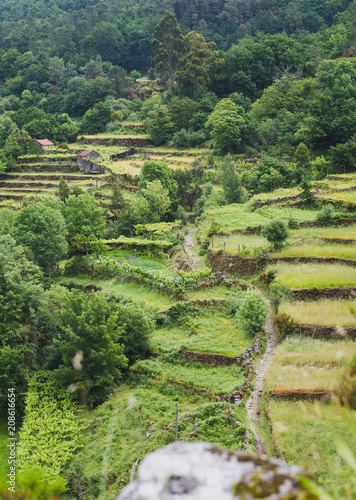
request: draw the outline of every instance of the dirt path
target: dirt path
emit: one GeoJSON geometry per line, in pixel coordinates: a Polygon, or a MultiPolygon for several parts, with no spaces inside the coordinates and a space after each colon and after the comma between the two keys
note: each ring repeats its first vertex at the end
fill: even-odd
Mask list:
{"type": "Polygon", "coordinates": [[[195,244],[195,238],[197,231],[197,227],[193,227],[187,234],[185,238],[184,246],[188,257],[196,268],[201,268],[202,266],[202,260],[198,255],[196,251],[195,244]]]}
{"type": "Polygon", "coordinates": [[[267,340],[267,345],[265,353],[258,362],[256,369],[256,375],[254,388],[249,398],[246,403],[247,416],[250,428],[253,432],[255,439],[255,443],[257,454],[267,454],[260,439],[257,434],[255,427],[256,420],[258,421],[260,414],[259,405],[260,407],[261,394],[263,390],[264,380],[266,374],[270,366],[274,356],[274,353],[278,343],[278,337],[273,324],[272,318],[272,314],[271,312],[265,325],[267,340]]]}

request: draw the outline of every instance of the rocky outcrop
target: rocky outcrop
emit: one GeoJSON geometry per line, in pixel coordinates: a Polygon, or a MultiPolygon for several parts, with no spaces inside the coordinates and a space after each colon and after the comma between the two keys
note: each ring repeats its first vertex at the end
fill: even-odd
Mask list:
{"type": "Polygon", "coordinates": [[[288,499],[301,500],[315,500],[320,497],[307,490],[299,476],[309,476],[296,466],[290,466],[281,461],[264,457],[255,457],[245,454],[238,454],[220,449],[208,443],[173,443],[146,456],[139,467],[136,480],[129,484],[116,499],[119,500],[174,500],[178,498],[189,500],[238,500],[257,499],[284,500],[288,499]]]}

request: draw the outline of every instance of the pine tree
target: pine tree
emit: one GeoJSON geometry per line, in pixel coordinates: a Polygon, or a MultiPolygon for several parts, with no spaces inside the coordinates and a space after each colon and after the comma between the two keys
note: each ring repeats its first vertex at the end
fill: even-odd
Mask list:
{"type": "Polygon", "coordinates": [[[171,88],[173,87],[176,73],[180,66],[185,53],[184,39],[179,27],[176,19],[173,13],[167,10],[164,16],[154,29],[154,37],[152,44],[154,55],[152,62],[154,67],[159,74],[163,82],[167,84],[171,88]]]}

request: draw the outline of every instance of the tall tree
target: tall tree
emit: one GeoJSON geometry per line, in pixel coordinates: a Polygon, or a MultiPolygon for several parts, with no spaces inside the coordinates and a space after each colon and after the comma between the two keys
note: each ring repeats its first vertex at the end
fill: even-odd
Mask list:
{"type": "Polygon", "coordinates": [[[67,231],[65,221],[61,212],[43,203],[36,203],[22,208],[15,220],[14,224],[13,233],[16,241],[28,247],[31,251],[34,259],[48,275],[52,275],[57,263],[67,254],[68,246],[66,239],[67,231]]]}
{"type": "Polygon", "coordinates": [[[152,44],[154,55],[152,62],[154,67],[159,74],[163,82],[172,88],[175,81],[175,76],[180,66],[185,53],[184,39],[179,27],[176,19],[173,13],[167,10],[164,16],[154,29],[154,37],[152,44]]]}
{"type": "Polygon", "coordinates": [[[54,342],[53,348],[59,352],[59,366],[55,371],[56,379],[66,388],[71,384],[77,384],[77,387],[86,393],[88,402],[93,405],[101,403],[112,389],[114,385],[121,377],[121,369],[127,366],[127,358],[123,355],[124,347],[119,341],[124,328],[117,327],[118,314],[112,311],[104,296],[98,292],[87,295],[77,291],[73,291],[64,298],[62,308],[59,315],[62,333],[54,342]]]}
{"type": "Polygon", "coordinates": [[[206,90],[215,74],[224,64],[224,59],[219,56],[218,52],[214,49],[217,45],[213,42],[206,42],[204,37],[200,34],[193,31],[184,37],[184,43],[188,51],[183,60],[180,68],[176,75],[176,80],[183,88],[185,92],[193,95],[198,93],[201,90],[206,90]]]}
{"type": "Polygon", "coordinates": [[[243,117],[244,111],[242,107],[238,106],[230,99],[222,99],[216,106],[206,122],[206,126],[210,132],[210,134],[216,144],[222,152],[227,152],[231,150],[236,150],[236,148],[241,141],[243,129],[246,127],[246,123],[243,117]]]}

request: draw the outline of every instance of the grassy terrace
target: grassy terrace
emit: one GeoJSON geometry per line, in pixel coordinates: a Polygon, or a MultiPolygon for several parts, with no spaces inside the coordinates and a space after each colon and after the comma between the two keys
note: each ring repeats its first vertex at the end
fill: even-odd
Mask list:
{"type": "Polygon", "coordinates": [[[206,218],[214,219],[221,227],[221,231],[234,232],[264,227],[270,220],[277,219],[287,221],[292,218],[298,221],[312,221],[316,220],[316,211],[308,210],[304,210],[292,207],[290,208],[286,207],[266,206],[252,211],[250,204],[242,205],[238,204],[229,205],[206,210],[204,214],[206,218]]]}
{"type": "Polygon", "coordinates": [[[244,352],[251,344],[251,338],[248,338],[243,331],[239,328],[235,319],[223,313],[219,313],[213,308],[204,308],[198,316],[189,318],[189,323],[186,327],[182,326],[168,326],[165,328],[157,329],[151,337],[151,344],[153,349],[159,352],[165,352],[176,351],[182,348],[202,352],[209,352],[237,356],[241,356],[244,352]]]}
{"type": "Polygon", "coordinates": [[[276,282],[283,283],[292,288],[320,288],[333,287],[356,286],[356,268],[354,268],[339,264],[289,264],[281,262],[270,266],[266,269],[274,269],[277,271],[276,282]]]}
{"type": "Polygon", "coordinates": [[[336,258],[356,260],[356,246],[351,245],[331,244],[321,241],[312,241],[295,244],[291,244],[290,246],[285,246],[281,251],[271,254],[275,257],[332,257],[336,258]]]}
{"type": "Polygon", "coordinates": [[[331,238],[341,238],[350,239],[355,238],[356,243],[356,225],[342,226],[320,227],[302,228],[295,231],[290,231],[292,236],[305,236],[331,238]]]}
{"type": "Polygon", "coordinates": [[[299,194],[300,194],[301,190],[297,188],[282,188],[266,193],[260,193],[253,196],[250,201],[253,203],[254,202],[262,202],[267,201],[273,199],[287,197],[295,196],[299,194]]]}
{"type": "Polygon", "coordinates": [[[178,381],[193,387],[210,391],[215,394],[220,395],[233,392],[237,388],[244,383],[245,375],[239,366],[235,365],[227,367],[209,367],[200,363],[192,362],[175,354],[166,354],[153,360],[142,360],[133,365],[133,369],[150,375],[154,375],[162,380],[167,379],[178,381]]]}
{"type": "Polygon", "coordinates": [[[239,246],[240,248],[240,253],[246,250],[251,250],[264,248],[269,246],[268,240],[261,235],[247,235],[235,233],[228,236],[214,236],[214,249],[219,250],[224,248],[224,242],[226,252],[237,254],[239,253],[239,246]]]}
{"type": "Polygon", "coordinates": [[[356,203],[356,191],[352,190],[350,191],[336,191],[317,195],[317,198],[324,200],[337,201],[341,201],[353,203],[356,203]]]}
{"type": "Polygon", "coordinates": [[[352,357],[356,352],[356,343],[351,341],[344,340],[336,341],[326,341],[308,338],[290,338],[282,343],[278,348],[266,376],[265,383],[265,391],[273,391],[276,384],[292,390],[332,390],[336,389],[344,369],[344,364],[350,361],[352,357]]]}
{"type": "Polygon", "coordinates": [[[320,301],[290,302],[283,302],[279,308],[279,314],[285,313],[289,315],[299,324],[304,324],[332,326],[356,327],[356,318],[351,314],[350,307],[352,306],[356,309],[356,301],[348,300],[318,300],[320,301]]]}
{"type": "Polygon", "coordinates": [[[344,483],[341,479],[345,473],[351,478],[355,475],[337,453],[335,447],[335,439],[340,438],[347,444],[352,455],[356,447],[356,434],[352,430],[352,425],[355,425],[355,412],[348,409],[325,404],[279,401],[272,401],[271,413],[275,438],[287,461],[297,464],[305,470],[314,475],[327,486],[328,491],[333,493],[333,498],[354,498],[345,494],[344,483]]]}
{"type": "MultiPolygon", "coordinates": [[[[140,387],[133,388],[126,385],[120,386],[119,392],[104,405],[100,406],[91,414],[92,424],[85,437],[83,450],[79,452],[75,461],[81,467],[86,486],[86,494],[94,498],[98,489],[98,480],[102,475],[104,467],[108,467],[108,474],[111,484],[111,491],[117,493],[123,486],[121,479],[128,475],[137,459],[173,441],[175,431],[174,427],[167,428],[175,421],[175,405],[178,404],[179,414],[178,440],[198,441],[203,440],[234,450],[242,450],[243,432],[238,434],[239,429],[234,428],[225,418],[226,410],[224,403],[211,403],[197,393],[160,381],[139,377],[140,387]],[[189,433],[193,433],[195,421],[198,427],[196,437],[189,437],[189,433]],[[107,446],[112,439],[112,446],[107,446]],[[149,430],[149,438],[145,435],[149,430]]],[[[244,415],[240,408],[232,407],[234,420],[244,421],[244,415]]]]}
{"type": "Polygon", "coordinates": [[[138,139],[149,139],[149,136],[146,134],[130,134],[132,133],[126,134],[106,133],[102,134],[90,135],[86,135],[82,136],[86,139],[125,139],[129,138],[138,139]]]}
{"type": "MultiPolygon", "coordinates": [[[[330,243],[321,239],[314,239],[300,242],[300,238],[297,238],[298,233],[294,233],[297,235],[289,238],[285,247],[279,251],[270,253],[272,257],[333,257],[335,258],[356,260],[356,246],[330,243]]],[[[253,255],[254,251],[260,254],[261,248],[265,251],[271,251],[271,246],[263,236],[258,234],[247,235],[235,233],[228,236],[218,236],[214,237],[214,249],[224,249],[225,243],[225,251],[234,254],[246,254],[253,255]]]]}

